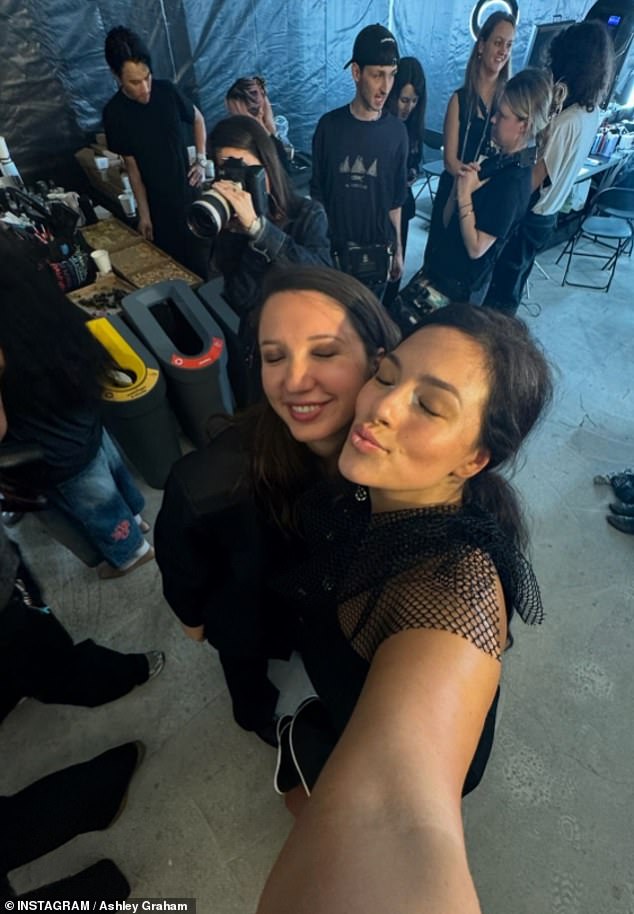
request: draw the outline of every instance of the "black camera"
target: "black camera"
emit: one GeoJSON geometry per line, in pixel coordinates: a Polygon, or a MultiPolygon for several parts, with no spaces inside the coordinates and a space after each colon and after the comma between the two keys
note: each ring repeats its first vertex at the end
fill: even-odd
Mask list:
{"type": "MultiPolygon", "coordinates": [[[[224,228],[234,213],[229,201],[212,186],[191,205],[188,215],[188,224],[190,229],[197,237],[206,239],[213,238],[224,228]]],[[[256,216],[267,214],[268,202],[265,168],[261,165],[245,165],[241,158],[228,158],[216,170],[215,181],[226,180],[235,182],[251,195],[256,216]]]]}

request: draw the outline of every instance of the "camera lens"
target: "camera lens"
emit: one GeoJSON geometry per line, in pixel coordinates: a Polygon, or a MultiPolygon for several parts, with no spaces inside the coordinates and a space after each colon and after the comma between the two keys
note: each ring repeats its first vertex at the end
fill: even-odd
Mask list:
{"type": "Polygon", "coordinates": [[[206,239],[215,237],[224,227],[231,217],[232,213],[231,207],[227,200],[212,187],[191,205],[188,215],[188,224],[190,229],[197,237],[206,239]]]}

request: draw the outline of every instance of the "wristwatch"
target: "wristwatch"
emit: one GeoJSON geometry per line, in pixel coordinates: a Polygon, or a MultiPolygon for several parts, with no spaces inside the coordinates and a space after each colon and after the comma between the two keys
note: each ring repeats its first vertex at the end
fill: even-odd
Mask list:
{"type": "Polygon", "coordinates": [[[195,160],[196,164],[201,166],[205,168],[207,164],[207,156],[203,153],[197,153],[195,160]]]}

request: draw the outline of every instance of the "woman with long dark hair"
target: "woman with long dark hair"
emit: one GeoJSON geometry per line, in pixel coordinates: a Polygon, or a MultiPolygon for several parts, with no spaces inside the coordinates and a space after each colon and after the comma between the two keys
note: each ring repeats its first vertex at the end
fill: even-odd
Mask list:
{"type": "Polygon", "coordinates": [[[260,389],[257,373],[252,370],[255,341],[251,316],[262,302],[261,291],[263,280],[272,266],[298,263],[331,265],[327,218],[320,202],[295,194],[282,167],[272,140],[263,126],[251,115],[238,115],[220,121],[209,134],[207,148],[218,170],[229,160],[241,162],[245,166],[262,166],[264,170],[265,191],[264,198],[257,202],[248,189],[239,182],[225,179],[215,181],[212,189],[227,201],[233,213],[232,217],[214,240],[211,257],[211,269],[221,273],[224,279],[224,296],[240,319],[240,334],[242,345],[242,364],[230,363],[229,370],[238,405],[242,407],[258,398],[260,389]]]}
{"type": "Polygon", "coordinates": [[[153,558],[154,552],[142,533],[149,529],[140,515],[145,502],[114,444],[102,426],[100,406],[102,388],[108,369],[113,367],[109,355],[86,326],[80,310],[61,293],[47,267],[30,259],[25,244],[10,239],[6,233],[0,233],[0,352],[4,368],[2,392],[8,423],[8,440],[38,443],[44,454],[41,470],[30,481],[47,496],[49,502],[78,526],[102,560],[97,572],[101,578],[119,577],[153,558]]]}
{"type": "Polygon", "coordinates": [[[565,203],[582,164],[589,152],[600,122],[603,97],[611,81],[614,63],[613,43],[605,25],[598,21],[585,21],[569,27],[554,37],[550,49],[550,66],[555,83],[565,94],[558,116],[553,119],[548,140],[533,170],[532,185],[539,193],[538,199],[526,214],[504,250],[504,255],[496,266],[485,304],[514,315],[520,305],[525,285],[537,255],[547,247],[556,227],[558,213],[565,203]]]}
{"type": "Polygon", "coordinates": [[[522,549],[525,544],[524,524],[516,495],[498,470],[511,462],[553,395],[548,365],[523,323],[480,307],[450,305],[429,315],[420,328],[383,359],[376,374],[359,393],[355,416],[338,463],[345,484],[315,488],[304,497],[298,511],[312,555],[276,584],[295,621],[295,637],[316,694],[277,726],[281,745],[275,781],[298,818],[264,889],[258,912],[302,911],[306,914],[412,912],[477,914],[481,911],[467,863],[460,799],[480,781],[491,748],[503,653],[509,645],[511,620],[516,613],[529,624],[542,622],[539,589],[522,549]]]}
{"type": "Polygon", "coordinates": [[[274,715],[278,692],[267,677],[268,658],[286,651],[286,631],[279,640],[275,603],[269,602],[265,585],[275,569],[286,564],[298,547],[295,510],[298,497],[316,481],[336,473],[336,461],[351,421],[357,392],[376,367],[380,354],[396,345],[400,334],[374,295],[355,278],[325,267],[299,265],[271,271],[261,290],[264,302],[257,326],[266,400],[235,420],[219,417],[214,421],[210,445],[177,461],[169,476],[155,530],[155,545],[166,600],[179,618],[187,634],[195,640],[208,640],[219,652],[238,724],[274,744],[274,715]]]}
{"type": "Polygon", "coordinates": [[[221,121],[210,132],[207,143],[208,153],[219,169],[229,159],[239,159],[246,166],[263,166],[266,180],[266,210],[256,214],[252,197],[248,190],[229,180],[217,180],[213,186],[231,205],[235,215],[218,236],[212,252],[212,265],[222,273],[225,281],[224,296],[242,318],[261,304],[261,282],[273,264],[283,265],[293,263],[331,264],[325,211],[319,202],[297,196],[292,189],[282,168],[271,139],[262,125],[251,116],[235,116],[221,121]]]}
{"type": "Polygon", "coordinates": [[[404,122],[407,130],[409,146],[407,163],[409,192],[401,213],[401,241],[404,257],[409,222],[415,213],[415,204],[411,187],[417,176],[423,150],[424,125],[427,100],[426,82],[424,72],[420,61],[414,57],[401,57],[393,86],[386,103],[388,110],[404,122]]]}

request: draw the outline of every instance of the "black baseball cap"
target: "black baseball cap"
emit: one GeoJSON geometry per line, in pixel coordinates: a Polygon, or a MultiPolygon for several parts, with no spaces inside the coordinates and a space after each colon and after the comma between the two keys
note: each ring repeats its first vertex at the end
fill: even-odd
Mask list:
{"type": "Polygon", "coordinates": [[[399,53],[395,38],[387,28],[377,23],[366,27],[358,34],[355,40],[351,59],[345,64],[344,68],[349,67],[353,61],[361,67],[368,65],[386,66],[397,65],[399,60],[399,53]]]}

